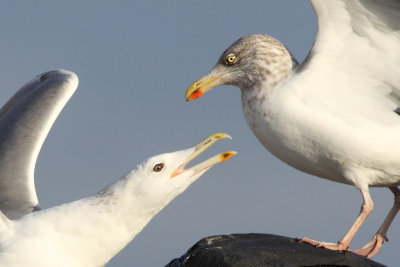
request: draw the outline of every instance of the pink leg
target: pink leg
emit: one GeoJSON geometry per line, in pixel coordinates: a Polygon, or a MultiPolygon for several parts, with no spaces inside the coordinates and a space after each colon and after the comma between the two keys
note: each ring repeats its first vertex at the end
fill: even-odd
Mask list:
{"type": "Polygon", "coordinates": [[[377,232],[369,242],[365,245],[359,249],[352,251],[355,253],[365,256],[369,258],[378,253],[379,252],[384,241],[388,241],[386,234],[388,229],[400,208],[400,190],[396,187],[390,187],[390,189],[394,195],[394,204],[392,208],[381,226],[377,232]]]}
{"type": "Polygon", "coordinates": [[[359,228],[373,209],[373,202],[368,191],[361,191],[363,198],[363,203],[361,207],[361,210],[357,218],[353,224],[341,240],[336,243],[329,243],[316,241],[308,238],[302,238],[301,242],[306,242],[318,247],[321,247],[333,250],[340,250],[340,251],[348,249],[351,241],[359,228]]]}

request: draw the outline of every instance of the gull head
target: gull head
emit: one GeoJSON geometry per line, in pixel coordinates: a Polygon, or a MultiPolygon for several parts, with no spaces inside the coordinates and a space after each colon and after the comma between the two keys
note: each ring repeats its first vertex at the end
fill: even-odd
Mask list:
{"type": "Polygon", "coordinates": [[[214,68],[208,74],[191,84],[187,90],[185,97],[187,101],[198,98],[204,93],[216,86],[221,85],[231,85],[239,87],[243,91],[264,87],[271,88],[286,78],[297,63],[288,50],[282,43],[270,36],[263,34],[251,34],[241,38],[235,42],[223,52],[214,68]]]}
{"type": "Polygon", "coordinates": [[[132,181],[129,187],[134,191],[134,195],[143,200],[142,206],[162,207],[170,202],[174,198],[181,193],[191,184],[214,165],[225,161],[237,153],[234,151],[228,151],[221,153],[191,167],[186,166],[218,140],[226,138],[230,138],[230,136],[224,133],[216,133],[209,136],[190,148],[174,152],[161,154],[148,159],[137,168],[127,175],[126,180],[132,181]]]}

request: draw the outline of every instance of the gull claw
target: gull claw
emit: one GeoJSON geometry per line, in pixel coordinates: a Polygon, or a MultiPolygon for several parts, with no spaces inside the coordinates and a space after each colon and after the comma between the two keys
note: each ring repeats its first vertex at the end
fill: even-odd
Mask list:
{"type": "Polygon", "coordinates": [[[300,241],[306,243],[308,243],[318,248],[323,248],[333,250],[342,251],[346,251],[349,247],[348,245],[341,243],[343,242],[334,243],[322,242],[310,239],[306,237],[305,237],[300,240],[300,241]]]}
{"type": "Polygon", "coordinates": [[[384,241],[388,241],[387,237],[383,235],[379,234],[375,234],[369,242],[362,247],[358,249],[354,250],[349,250],[352,252],[356,254],[370,258],[379,252],[381,248],[384,241]]]}

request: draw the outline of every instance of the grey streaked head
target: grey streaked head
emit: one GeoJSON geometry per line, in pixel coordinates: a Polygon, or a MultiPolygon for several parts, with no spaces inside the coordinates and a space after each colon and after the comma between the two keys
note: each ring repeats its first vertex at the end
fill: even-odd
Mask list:
{"type": "Polygon", "coordinates": [[[292,70],[298,63],[282,43],[270,36],[263,34],[251,34],[241,38],[235,42],[223,52],[214,68],[205,76],[192,84],[188,89],[186,93],[186,100],[190,100],[198,97],[215,86],[223,84],[236,86],[243,90],[259,87],[262,85],[271,88],[287,77],[292,70]]]}

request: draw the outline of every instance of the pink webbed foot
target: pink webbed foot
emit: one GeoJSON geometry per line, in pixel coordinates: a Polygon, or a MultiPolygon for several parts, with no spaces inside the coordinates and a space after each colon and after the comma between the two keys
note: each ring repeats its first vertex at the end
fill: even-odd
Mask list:
{"type": "Polygon", "coordinates": [[[338,243],[332,243],[322,242],[310,239],[306,237],[305,237],[301,239],[301,243],[302,242],[308,243],[316,247],[320,247],[332,250],[343,251],[343,250],[347,250],[349,246],[339,241],[338,243]]]}
{"type": "Polygon", "coordinates": [[[359,255],[364,256],[370,258],[379,252],[381,248],[384,241],[388,241],[386,237],[380,234],[375,234],[373,237],[367,244],[360,248],[355,250],[350,250],[350,251],[359,255]]]}

